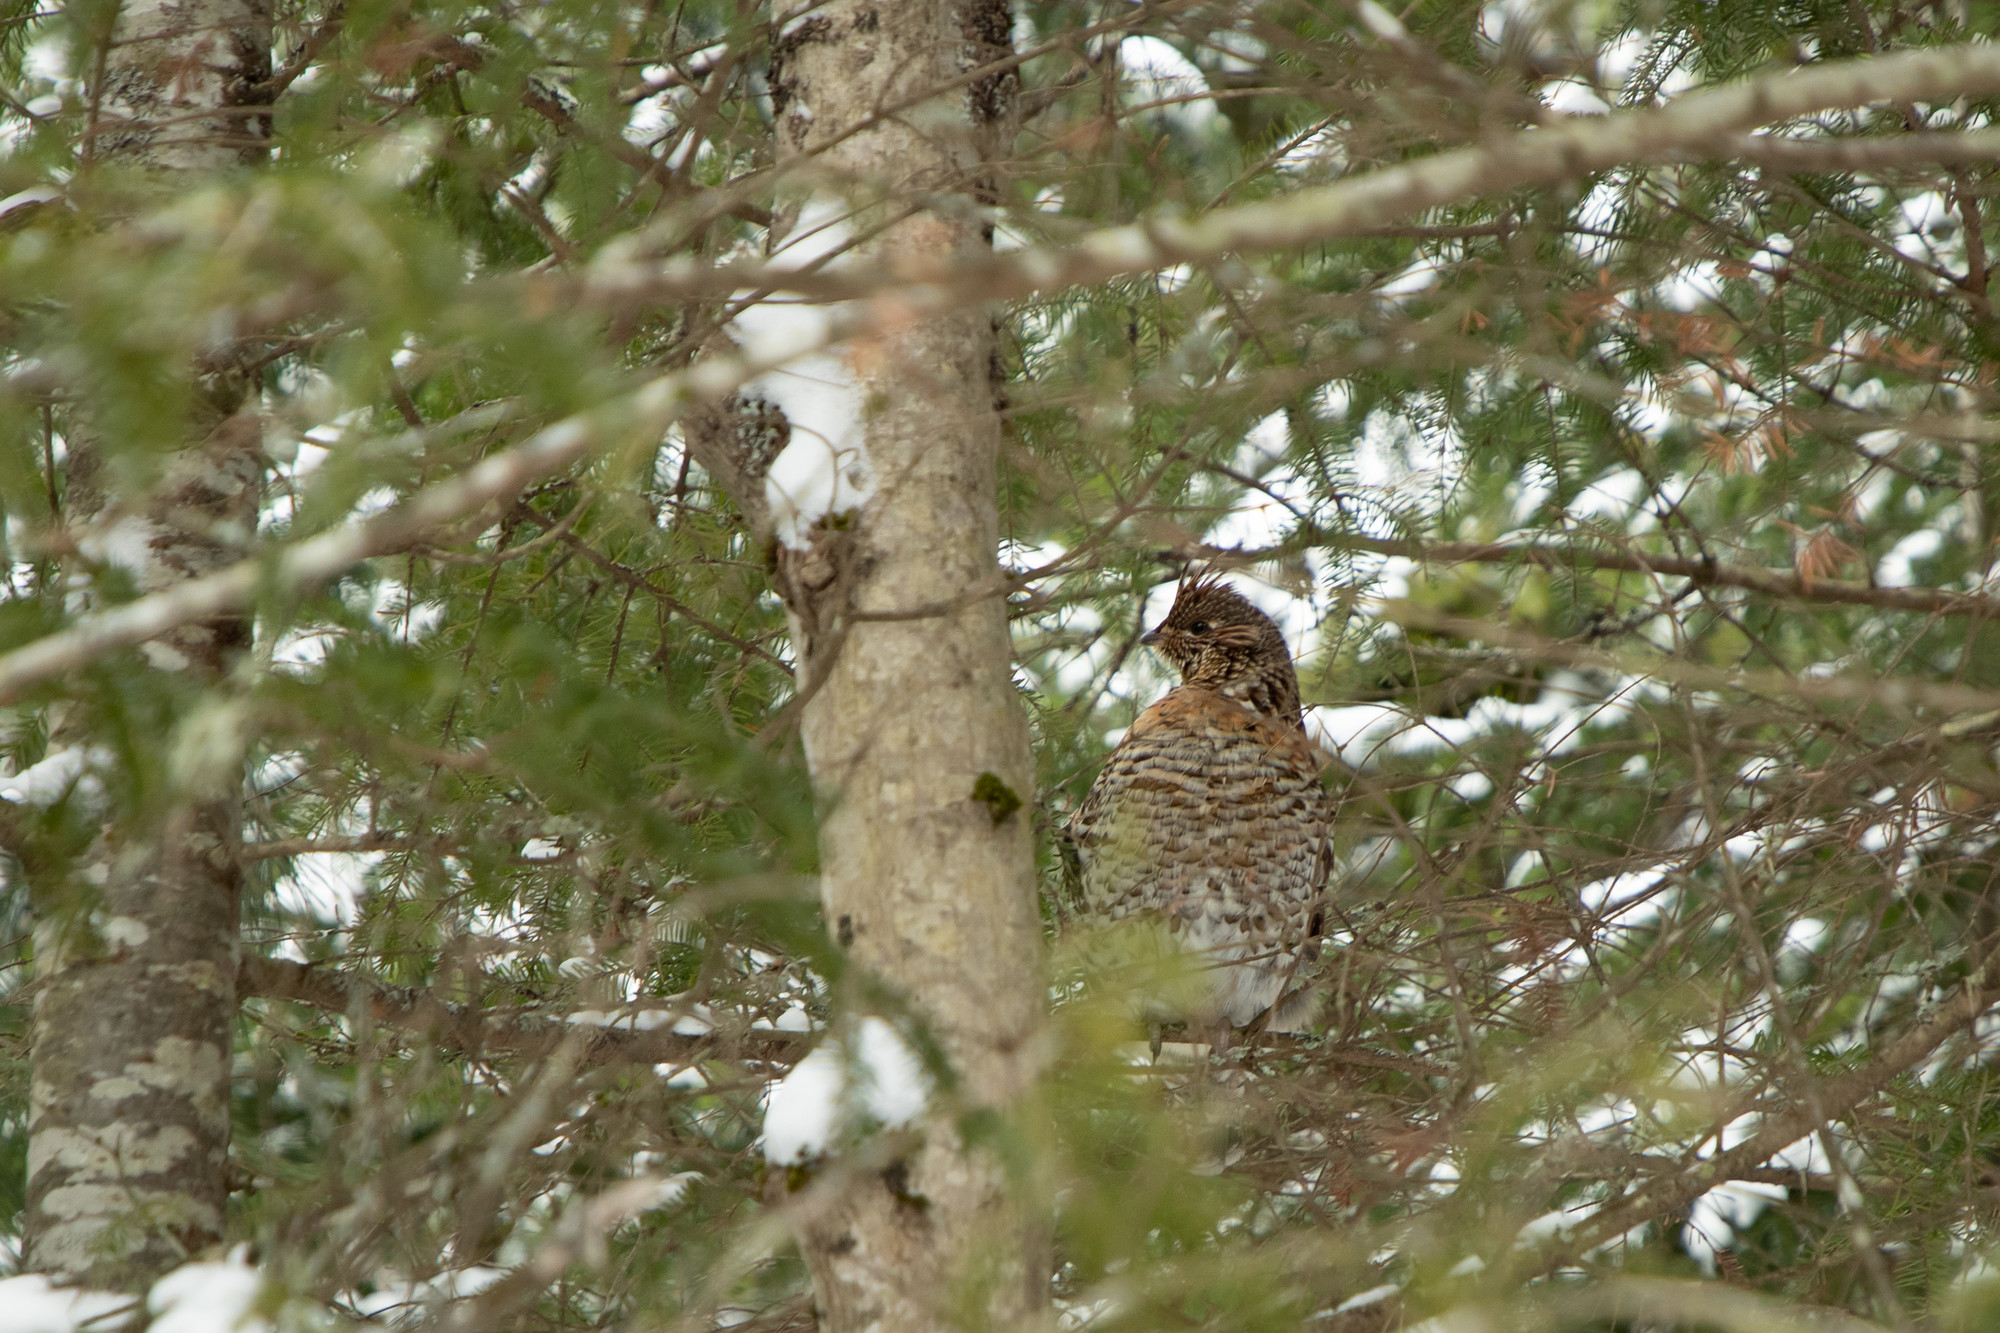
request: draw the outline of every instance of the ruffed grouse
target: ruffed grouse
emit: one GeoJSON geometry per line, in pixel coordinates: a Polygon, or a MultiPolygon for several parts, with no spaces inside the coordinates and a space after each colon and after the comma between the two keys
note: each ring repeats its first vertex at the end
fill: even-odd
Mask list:
{"type": "Polygon", "coordinates": [[[1157,648],[1178,670],[1183,682],[1135,719],[1067,826],[1079,863],[1081,915],[1100,923],[1134,919],[1158,923],[1204,967],[1205,1012],[1175,1015],[1239,1029],[1264,1019],[1269,1030],[1298,1030],[1313,1014],[1303,972],[1314,955],[1330,858],[1333,801],[1321,784],[1318,752],[1305,734],[1293,661],[1277,625],[1211,572],[1184,577],[1165,621],[1139,641],[1157,648]]]}

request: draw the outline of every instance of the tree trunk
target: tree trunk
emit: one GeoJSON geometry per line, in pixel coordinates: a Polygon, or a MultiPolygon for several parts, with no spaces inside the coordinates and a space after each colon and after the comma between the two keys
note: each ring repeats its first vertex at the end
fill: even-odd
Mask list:
{"type": "MultiPolygon", "coordinates": [[[[81,861],[34,884],[36,985],[32,1026],[26,1261],[28,1268],[98,1287],[141,1289],[153,1278],[221,1240],[228,1192],[229,1089],[236,1004],[241,753],[218,688],[249,635],[247,622],[232,619],[187,627],[147,647],[154,668],[184,673],[197,699],[169,740],[179,754],[210,748],[212,763],[178,766],[184,789],[105,810],[101,833],[81,861]]],[[[215,171],[263,157],[270,40],[269,0],[127,0],[107,41],[84,156],[168,172],[215,171]]],[[[213,415],[193,425],[205,438],[173,459],[149,494],[132,500],[107,493],[100,450],[88,443],[89,421],[72,421],[67,510],[83,551],[126,568],[144,591],[156,591],[238,560],[255,525],[262,470],[261,441],[241,385],[218,380],[204,386],[213,415]]],[[[74,714],[56,731],[59,744],[89,746],[91,720],[74,714]]]]}
{"type": "MultiPolygon", "coordinates": [[[[1013,809],[1033,794],[1026,716],[1013,690],[1007,614],[998,574],[996,350],[989,312],[973,309],[915,325],[847,353],[874,492],[855,514],[816,526],[779,552],[779,577],[794,619],[806,756],[823,803],[820,850],[825,918],[861,976],[899,996],[936,1039],[958,1082],[951,1092],[958,1115],[1007,1105],[1033,1084],[1043,989],[1030,819],[1013,809]]],[[[1007,55],[1010,19],[1005,0],[837,0],[787,24],[774,45],[772,85],[782,160],[811,154],[810,179],[837,181],[854,203],[852,266],[984,252],[994,150],[1011,135],[1012,73],[948,86],[966,71],[1007,55]]],[[[828,1210],[810,1210],[801,1235],[825,1329],[891,1332],[1016,1323],[1045,1304],[1048,1273],[1041,1230],[989,1149],[967,1144],[942,1114],[910,1156],[888,1170],[860,1174],[828,1210]]]]}

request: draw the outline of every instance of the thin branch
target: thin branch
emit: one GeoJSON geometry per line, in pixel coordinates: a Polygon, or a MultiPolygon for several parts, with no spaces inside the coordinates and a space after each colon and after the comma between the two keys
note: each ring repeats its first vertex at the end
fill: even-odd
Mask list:
{"type": "Polygon", "coordinates": [[[403,551],[447,526],[507,502],[533,482],[583,460],[604,440],[641,435],[656,438],[694,402],[717,399],[789,357],[760,360],[723,356],[652,380],[601,408],[562,419],[515,446],[485,458],[461,474],[422,490],[391,510],[332,529],[290,547],[77,620],[70,627],[0,656],[0,703],[13,701],[26,689],[76,670],[103,654],[139,644],[186,624],[240,611],[262,595],[280,598],[300,595],[367,559],[403,551]]]}
{"type": "MultiPolygon", "coordinates": [[[[266,560],[253,560],[95,615],[0,658],[0,703],[11,702],[24,689],[79,668],[103,652],[136,645],[193,621],[238,612],[262,590],[292,596],[374,556],[391,553],[590,455],[601,438],[625,430],[661,431],[694,401],[718,399],[751,378],[809,351],[866,330],[896,327],[982,298],[1022,296],[1240,251],[1285,250],[1392,223],[1404,216],[1484,194],[1555,183],[1621,164],[1707,160],[1732,145],[1732,132],[1828,109],[1883,101],[1942,100],[2000,93],[2000,46],[1964,45],[1829,63],[1688,95],[1668,105],[1520,132],[1479,148],[1456,150],[1277,200],[1254,202],[1192,219],[1161,219],[1100,231],[1061,251],[1023,251],[951,272],[916,263],[888,276],[910,284],[899,288],[863,277],[853,295],[873,298],[864,312],[838,320],[822,342],[760,363],[726,355],[656,379],[602,409],[566,418],[374,518],[321,534],[266,560]]],[[[801,290],[857,281],[846,275],[758,269],[759,275],[633,264],[605,279],[604,293],[685,295],[720,278],[727,286],[801,290]]]]}
{"type": "Polygon", "coordinates": [[[1867,138],[1827,139],[1804,139],[1767,135],[1736,135],[1714,155],[1741,158],[1773,171],[1813,173],[1868,172],[1942,164],[1989,162],[2000,157],[2000,128],[1959,132],[1919,132],[1867,138]]]}
{"type": "Polygon", "coordinates": [[[598,551],[586,541],[566,532],[561,537],[569,547],[625,585],[630,591],[642,591],[668,610],[688,621],[712,637],[744,652],[758,657],[790,675],[792,668],[761,645],[743,638],[708,619],[637,572],[598,551]]]}
{"type": "Polygon", "coordinates": [[[517,506],[517,512],[525,511],[528,517],[546,526],[547,530],[525,543],[496,550],[471,554],[462,554],[442,549],[428,549],[421,552],[426,558],[442,564],[489,567],[514,561],[539,552],[567,538],[571,530],[591,506],[587,498],[580,501],[550,527],[548,517],[525,505],[517,506]]]}
{"type": "Polygon", "coordinates": [[[340,35],[345,27],[347,0],[337,0],[329,8],[324,18],[284,65],[254,90],[263,99],[273,101],[303,75],[328,45],[340,35]]]}
{"type": "MultiPolygon", "coordinates": [[[[1764,1164],[1781,1150],[1813,1132],[1815,1117],[1797,1088],[1791,1090],[1761,1118],[1757,1132],[1743,1142],[1690,1165],[1687,1169],[1641,1184],[1629,1197],[1582,1222],[1567,1243],[1542,1255],[1543,1264],[1553,1267],[1659,1216],[1684,1208],[1710,1189],[1764,1164]]],[[[1814,1102],[1833,1120],[1847,1116],[1989,1011],[1995,1001],[1995,962],[1989,958],[1934,1018],[1887,1044],[1876,1058],[1857,1070],[1816,1081],[1814,1102]]]]}
{"type": "Polygon", "coordinates": [[[244,844],[239,851],[239,860],[249,862],[314,854],[343,853],[362,853],[418,850],[431,844],[420,843],[400,834],[377,833],[351,836],[307,837],[263,840],[244,844]]]}
{"type": "Polygon", "coordinates": [[[1671,1326],[1718,1328],[1740,1333],[1881,1333],[1882,1326],[1833,1307],[1790,1304],[1760,1292],[1744,1290],[1714,1281],[1618,1275],[1580,1290],[1536,1291],[1524,1304],[1542,1319],[1518,1326],[1572,1327],[1590,1324],[1666,1323],[1671,1326]]]}
{"type": "MultiPolygon", "coordinates": [[[[760,1029],[686,1036],[667,1026],[638,1030],[636,1020],[649,1010],[629,1007],[618,1014],[621,1025],[630,1017],[633,1025],[601,1028],[562,1021],[494,1016],[463,1005],[449,1004],[420,989],[395,987],[330,968],[268,958],[245,958],[238,967],[238,997],[298,1003],[330,1013],[359,1013],[376,1023],[466,1054],[537,1055],[582,1031],[591,1036],[583,1061],[589,1065],[683,1063],[733,1054],[774,1062],[790,1062],[814,1042],[814,1034],[760,1029]]],[[[654,1005],[655,1009],[681,1017],[681,1011],[654,1005]]]]}
{"type": "MultiPolygon", "coordinates": [[[[1849,604],[1951,617],[1970,616],[2000,618],[2000,597],[1929,587],[1884,587],[1842,580],[1807,579],[1795,572],[1671,556],[1546,543],[1497,543],[1427,542],[1342,536],[1309,538],[1300,544],[1319,548],[1373,553],[1431,563],[1534,564],[1549,570],[1585,571],[1596,568],[1687,578],[1698,587],[1731,587],[1787,599],[1824,604],[1849,604]]],[[[1247,564],[1291,550],[1291,546],[1266,550],[1237,550],[1204,546],[1161,552],[1162,558],[1177,562],[1195,558],[1247,564]]]]}
{"type": "MultiPolygon", "coordinates": [[[[1157,218],[1092,233],[1060,249],[1028,249],[946,269],[920,256],[890,267],[911,288],[888,295],[916,316],[954,307],[972,298],[1016,298],[1234,253],[1287,251],[1395,224],[1407,216],[1481,196],[1558,183],[1623,165],[1692,163],[1733,157],[1746,148],[1745,130],[1833,109],[1896,101],[1942,101],[2000,93],[2000,46],[1967,44],[1814,65],[1686,95],[1660,107],[1574,118],[1318,187],[1187,218],[1157,218]]],[[[652,264],[599,274],[596,294],[676,299],[744,288],[784,290],[842,299],[883,296],[883,284],[868,274],[804,273],[777,265],[728,266],[713,270],[652,264]]],[[[1919,134],[1884,140],[1957,157],[1993,152],[1987,130],[1969,135],[1919,134]]],[[[1768,138],[1748,147],[1761,155],[1770,151],[1768,138]]]]}
{"type": "Polygon", "coordinates": [[[1714,667],[1654,652],[1618,652],[1580,643],[1560,641],[1497,622],[1436,614],[1406,603],[1382,604],[1377,613],[1382,620],[1405,628],[1445,634],[1484,642],[1532,660],[1625,676],[1648,677],[1701,690],[1736,691],[1768,698],[1823,704],[1843,704],[1903,711],[1929,709],[1955,715],[1941,730],[1953,735],[1986,728],[2000,712],[2000,691],[1896,676],[1796,675],[1776,670],[1748,671],[1714,667]]]}

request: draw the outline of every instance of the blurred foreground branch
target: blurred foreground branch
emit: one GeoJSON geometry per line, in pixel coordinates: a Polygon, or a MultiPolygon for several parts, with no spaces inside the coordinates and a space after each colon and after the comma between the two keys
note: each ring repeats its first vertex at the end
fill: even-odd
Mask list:
{"type": "MultiPolygon", "coordinates": [[[[466,1006],[447,1003],[419,989],[396,987],[310,965],[269,958],[245,958],[239,967],[238,992],[241,997],[298,1003],[336,1014],[352,1014],[466,1055],[498,1054],[533,1057],[546,1054],[564,1039],[576,1036],[587,1025],[551,1019],[497,1017],[466,1006]]],[[[627,1007],[613,1017],[618,1026],[597,1027],[581,1059],[584,1065],[687,1063],[733,1053],[784,1064],[796,1059],[815,1041],[812,1034],[757,1029],[692,1035],[672,1030],[672,1019],[685,1017],[684,1009],[657,1006],[646,1009],[627,1007]],[[639,1024],[657,1013],[669,1022],[648,1031],[639,1024]]]]}
{"type": "Polygon", "coordinates": [[[1161,217],[1093,232],[1062,248],[1024,249],[975,263],[940,265],[915,255],[882,266],[907,289],[887,292],[880,272],[830,273],[785,262],[712,268],[687,260],[665,265],[625,261],[600,268],[589,284],[597,298],[682,299],[739,290],[791,291],[826,299],[878,299],[916,318],[982,299],[1015,299],[1175,265],[1215,260],[1230,254],[1281,252],[1372,231],[1417,213],[1496,193],[1561,183],[1615,167],[1715,161],[1747,154],[1785,171],[1888,155],[1899,145],[1898,161],[1969,159],[1993,152],[1997,136],[1921,133],[1856,144],[1785,140],[1739,132],[1838,108],[1916,101],[1936,103],[2000,93],[2000,48],[1970,44],[1818,64],[1688,94],[1662,105],[1606,115],[1579,116],[1316,187],[1187,218],[1161,217]]]}
{"type": "MultiPolygon", "coordinates": [[[[1061,250],[1028,250],[978,263],[941,266],[924,259],[880,264],[902,288],[865,278],[852,292],[824,275],[760,268],[723,274],[727,286],[804,290],[873,298],[865,320],[844,321],[816,346],[845,337],[889,334],[917,319],[986,299],[1023,296],[1234,253],[1286,250],[1379,227],[1421,211],[1495,192],[1556,183],[1622,164],[1709,160],[1741,146],[1733,132],[1825,110],[1884,102],[1941,101],[2000,92],[2000,48],[1964,45],[1830,63],[1689,94],[1665,106],[1526,130],[1480,147],[1454,150],[1338,183],[1187,219],[1157,219],[1098,231],[1061,250]]],[[[586,457],[617,427],[659,433],[694,401],[714,401],[761,373],[814,349],[799,346],[763,365],[723,356],[653,380],[604,410],[568,417],[380,515],[340,526],[264,559],[252,560],[75,622],[71,627],[0,657],[0,704],[112,650],[140,644],[191,622],[240,610],[261,592],[294,596],[371,557],[397,552],[586,457]]],[[[630,261],[609,271],[603,292],[656,300],[713,287],[718,276],[690,266],[678,274],[630,261]]]]}

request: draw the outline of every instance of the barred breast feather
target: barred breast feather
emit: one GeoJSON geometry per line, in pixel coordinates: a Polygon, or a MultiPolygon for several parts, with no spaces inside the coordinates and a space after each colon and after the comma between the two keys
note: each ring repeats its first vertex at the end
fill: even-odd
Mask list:
{"type": "Polygon", "coordinates": [[[1085,915],[1107,923],[1136,918],[1157,921],[1210,972],[1213,1016],[1239,1028],[1278,1004],[1273,1026],[1281,1028],[1313,944],[1329,860],[1332,804],[1319,779],[1319,758],[1297,720],[1262,713],[1217,689],[1183,684],[1143,712],[1127,732],[1068,826],[1081,868],[1081,908],[1085,915]]]}

